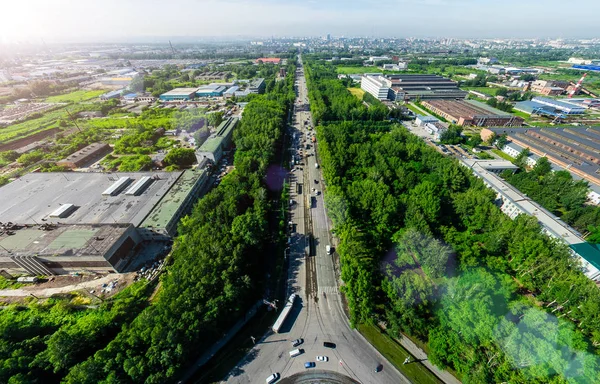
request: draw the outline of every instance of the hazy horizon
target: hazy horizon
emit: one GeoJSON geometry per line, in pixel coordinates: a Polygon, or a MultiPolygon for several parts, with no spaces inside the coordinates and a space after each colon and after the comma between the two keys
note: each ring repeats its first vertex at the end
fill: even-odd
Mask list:
{"type": "Polygon", "coordinates": [[[4,15],[8,15],[0,26],[0,43],[32,42],[42,38],[48,43],[59,42],[89,42],[158,41],[168,37],[185,39],[194,38],[240,38],[280,36],[320,36],[328,34],[337,36],[402,37],[497,38],[593,38],[591,28],[600,12],[600,2],[593,0],[581,0],[571,16],[560,11],[560,0],[531,0],[527,2],[507,0],[502,3],[485,3],[481,0],[320,0],[228,0],[224,1],[208,0],[201,1],[183,0],[173,3],[154,0],[106,0],[100,3],[89,0],[28,0],[1,6],[4,15]]]}

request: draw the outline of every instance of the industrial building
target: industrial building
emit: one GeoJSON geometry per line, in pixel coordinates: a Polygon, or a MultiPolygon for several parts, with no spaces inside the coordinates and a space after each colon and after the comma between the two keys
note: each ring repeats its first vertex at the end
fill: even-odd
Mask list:
{"type": "Polygon", "coordinates": [[[270,64],[280,65],[282,59],[280,58],[259,58],[255,60],[255,63],[260,64],[258,63],[270,64]]]}
{"type": "Polygon", "coordinates": [[[266,88],[266,84],[264,78],[259,78],[252,80],[248,85],[248,86],[247,90],[251,93],[260,94],[264,93],[266,88]]]}
{"type": "Polygon", "coordinates": [[[600,65],[573,65],[572,67],[573,69],[589,71],[596,72],[600,72],[600,65]]]}
{"type": "Polygon", "coordinates": [[[176,88],[159,96],[161,101],[188,101],[194,99],[196,96],[196,92],[199,88],[176,88]]]}
{"type": "Polygon", "coordinates": [[[600,282],[600,250],[594,246],[586,242],[581,234],[554,215],[510,185],[498,176],[496,172],[488,171],[486,164],[494,162],[489,160],[478,161],[470,160],[461,160],[461,165],[470,168],[474,175],[482,179],[487,187],[498,193],[496,202],[502,211],[513,220],[522,213],[536,218],[545,233],[549,236],[565,243],[571,250],[572,254],[580,263],[582,271],[588,278],[600,282]]]}
{"type": "Polygon", "coordinates": [[[119,89],[121,90],[116,90],[108,92],[100,96],[100,100],[102,101],[106,101],[111,99],[120,98],[124,92],[125,90],[123,89],[119,89]]]}
{"type": "Polygon", "coordinates": [[[523,148],[529,148],[530,152],[541,157],[547,157],[550,162],[593,184],[600,186],[600,127],[581,127],[557,128],[549,127],[547,128],[489,128],[481,130],[481,137],[484,141],[489,139],[493,134],[500,135],[506,135],[511,142],[523,148]]]}
{"type": "Polygon", "coordinates": [[[364,74],[361,83],[361,88],[375,97],[382,100],[385,93],[388,92],[387,99],[399,101],[421,99],[440,99],[449,98],[453,99],[466,97],[468,92],[460,90],[457,83],[451,80],[438,75],[416,74],[392,74],[388,75],[374,74],[364,74]]]}
{"type": "Polygon", "coordinates": [[[238,90],[239,90],[239,86],[232,86],[223,93],[223,97],[228,98],[233,97],[238,90]]]}
{"type": "Polygon", "coordinates": [[[422,105],[434,113],[442,117],[451,123],[461,126],[521,126],[525,120],[521,118],[491,107],[485,104],[472,100],[427,100],[422,102],[422,105]]]}
{"type": "Polygon", "coordinates": [[[540,104],[552,107],[561,112],[568,115],[580,114],[584,114],[586,108],[570,103],[553,99],[540,97],[533,97],[532,101],[540,104]]]}
{"type": "Polygon", "coordinates": [[[107,174],[103,173],[30,173],[0,188],[0,200],[4,202],[0,207],[0,269],[10,273],[49,274],[62,274],[76,271],[103,272],[123,272],[133,262],[138,251],[144,245],[158,241],[165,241],[175,234],[178,220],[187,213],[193,204],[209,185],[206,170],[187,170],[183,172],[147,172],[107,174]]]}
{"type": "Polygon", "coordinates": [[[363,74],[361,82],[361,89],[370,94],[374,97],[379,100],[386,100],[390,99],[390,89],[391,83],[381,74],[372,73],[374,74],[363,74]]]}
{"type": "Polygon", "coordinates": [[[207,159],[208,159],[215,163],[219,162],[227,148],[231,145],[233,130],[239,121],[239,119],[235,117],[230,117],[219,125],[216,132],[207,139],[196,151],[196,156],[198,164],[200,164],[207,159]]]}
{"type": "Polygon", "coordinates": [[[223,94],[227,89],[226,87],[220,84],[211,84],[203,86],[196,90],[195,95],[197,97],[219,97],[223,95],[223,94]]]}
{"type": "Polygon", "coordinates": [[[112,151],[112,148],[108,144],[104,143],[93,143],[74,153],[70,155],[66,158],[57,162],[57,165],[60,166],[66,167],[71,169],[80,168],[90,164],[100,159],[112,151]]]}

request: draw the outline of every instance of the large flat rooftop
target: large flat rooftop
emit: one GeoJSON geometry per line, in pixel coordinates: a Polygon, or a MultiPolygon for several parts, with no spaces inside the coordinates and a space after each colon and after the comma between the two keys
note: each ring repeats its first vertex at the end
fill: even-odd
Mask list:
{"type": "Polygon", "coordinates": [[[0,188],[0,222],[10,222],[22,224],[49,223],[76,224],[100,224],[129,223],[138,226],[173,185],[180,176],[182,172],[147,172],[125,173],[88,173],[67,172],[63,173],[30,173],[0,188]],[[114,196],[108,196],[101,194],[122,177],[129,177],[131,181],[129,186],[114,196]],[[73,204],[77,209],[66,218],[50,218],[49,215],[64,204],[73,204]],[[138,195],[126,194],[127,190],[144,177],[152,177],[151,183],[138,195]]]}
{"type": "Polygon", "coordinates": [[[205,170],[190,169],[184,171],[177,183],[173,186],[158,204],[148,217],[141,223],[140,227],[151,228],[165,228],[190,193],[199,178],[203,177],[207,171],[205,170]]]}
{"type": "Polygon", "coordinates": [[[103,224],[99,225],[62,225],[44,229],[39,226],[28,226],[11,230],[10,235],[4,231],[0,232],[0,256],[21,256],[34,255],[48,257],[57,257],[64,256],[73,257],[93,255],[103,256],[114,244],[117,239],[121,238],[131,225],[125,224],[103,224]]]}

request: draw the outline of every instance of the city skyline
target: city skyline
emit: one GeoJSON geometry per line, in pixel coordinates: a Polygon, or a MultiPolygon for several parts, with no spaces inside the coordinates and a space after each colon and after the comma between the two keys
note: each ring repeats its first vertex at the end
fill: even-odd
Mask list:
{"type": "Polygon", "coordinates": [[[84,0],[74,3],[68,0],[31,0],[2,6],[9,16],[0,27],[0,43],[30,42],[43,38],[49,43],[62,42],[133,41],[159,39],[167,37],[221,37],[316,36],[330,34],[336,36],[368,36],[476,38],[579,38],[594,37],[589,29],[600,10],[600,3],[590,0],[584,0],[578,4],[589,11],[578,14],[576,22],[566,23],[564,12],[557,12],[561,3],[557,0],[536,0],[525,3],[509,0],[501,7],[475,0],[424,0],[413,2],[405,0],[384,0],[376,2],[369,0],[331,0],[302,2],[298,0],[251,0],[205,1],[181,0],[176,4],[152,1],[131,0],[125,3],[109,0],[100,3],[84,0]]]}

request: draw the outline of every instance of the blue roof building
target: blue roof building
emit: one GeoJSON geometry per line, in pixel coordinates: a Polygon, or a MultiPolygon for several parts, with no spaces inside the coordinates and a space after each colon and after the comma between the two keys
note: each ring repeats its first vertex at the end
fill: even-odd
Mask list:
{"type": "Polygon", "coordinates": [[[553,99],[541,97],[535,97],[531,100],[537,103],[549,106],[559,110],[563,113],[568,114],[584,114],[586,109],[586,108],[565,102],[553,99]]]}
{"type": "Polygon", "coordinates": [[[227,88],[225,86],[217,84],[211,84],[209,85],[203,86],[199,88],[196,92],[196,97],[218,97],[223,96],[223,94],[227,88]]]}
{"type": "Polygon", "coordinates": [[[598,65],[573,65],[572,67],[573,69],[584,70],[589,71],[600,72],[600,66],[598,65]]]}

